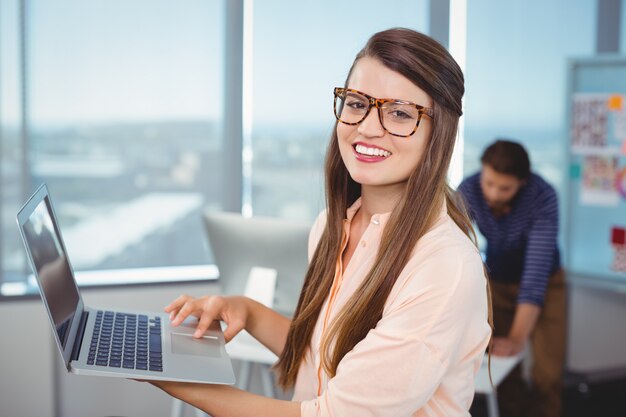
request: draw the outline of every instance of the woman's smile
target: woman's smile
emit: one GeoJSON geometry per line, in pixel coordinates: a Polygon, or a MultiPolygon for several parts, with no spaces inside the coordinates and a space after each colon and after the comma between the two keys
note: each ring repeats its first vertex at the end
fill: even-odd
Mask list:
{"type": "Polygon", "coordinates": [[[391,156],[391,152],[382,148],[376,146],[370,145],[365,144],[361,142],[358,142],[353,145],[355,155],[357,160],[364,162],[379,162],[384,160],[391,156]]]}

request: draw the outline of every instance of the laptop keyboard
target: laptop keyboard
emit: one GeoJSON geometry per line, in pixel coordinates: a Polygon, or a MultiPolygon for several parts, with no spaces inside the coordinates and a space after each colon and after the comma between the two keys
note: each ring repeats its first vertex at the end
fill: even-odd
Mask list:
{"type": "Polygon", "coordinates": [[[153,317],[148,316],[108,311],[97,311],[96,319],[87,362],[90,365],[105,366],[109,367],[145,370],[163,372],[161,336],[161,318],[157,316],[153,317]]]}

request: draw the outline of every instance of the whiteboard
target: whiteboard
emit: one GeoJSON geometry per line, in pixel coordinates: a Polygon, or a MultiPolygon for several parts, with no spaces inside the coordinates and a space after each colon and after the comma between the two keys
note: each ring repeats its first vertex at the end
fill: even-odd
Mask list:
{"type": "Polygon", "coordinates": [[[567,133],[566,149],[569,163],[569,174],[567,198],[566,261],[568,271],[577,275],[622,283],[626,283],[626,243],[623,235],[626,230],[626,56],[603,56],[593,58],[573,59],[568,62],[567,117],[567,133]]]}

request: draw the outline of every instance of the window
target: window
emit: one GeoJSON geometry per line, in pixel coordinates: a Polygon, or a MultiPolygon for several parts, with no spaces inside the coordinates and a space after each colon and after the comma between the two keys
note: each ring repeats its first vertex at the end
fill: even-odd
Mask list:
{"type": "MultiPolygon", "coordinates": [[[[2,223],[4,279],[14,276],[23,278],[26,262],[14,219],[20,203],[43,181],[48,184],[75,270],[90,270],[206,264],[210,262],[209,250],[201,230],[201,210],[208,206],[219,208],[219,164],[221,149],[223,54],[223,2],[198,0],[181,2],[162,0],[87,2],[79,0],[63,0],[59,2],[26,2],[25,30],[26,66],[16,69],[25,73],[26,108],[25,140],[20,139],[16,115],[9,113],[21,102],[17,93],[3,87],[2,159],[3,219],[2,223]]],[[[12,63],[16,63],[17,2],[9,2],[7,7],[16,10],[2,10],[2,29],[3,55],[2,86],[19,86],[12,63]]]]}
{"type": "MultiPolygon", "coordinates": [[[[480,157],[485,147],[496,138],[509,138],[523,143],[530,155],[532,170],[543,176],[556,190],[559,195],[561,218],[560,248],[564,250],[566,215],[565,183],[568,170],[563,168],[567,162],[565,147],[567,134],[566,117],[566,58],[593,55],[595,50],[596,2],[582,2],[573,7],[565,0],[546,2],[535,0],[526,3],[481,1],[467,2],[467,59],[466,74],[464,173],[468,175],[480,169],[480,157]]],[[[479,241],[484,244],[483,238],[479,235],[479,241]]]]}
{"type": "Polygon", "coordinates": [[[1,162],[0,283],[23,282],[29,269],[15,223],[15,215],[24,199],[42,182],[48,183],[74,269],[86,273],[134,268],[207,265],[213,261],[202,229],[200,212],[205,208],[221,209],[230,205],[223,200],[222,187],[243,182],[243,210],[256,214],[312,221],[324,205],[322,164],[326,145],[334,124],[332,112],[332,88],[343,83],[354,57],[371,33],[398,25],[428,32],[429,0],[402,0],[387,8],[377,2],[323,0],[312,5],[297,2],[237,0],[248,12],[245,25],[244,96],[244,126],[243,169],[238,179],[224,178],[225,130],[225,84],[228,53],[233,53],[226,34],[230,3],[223,1],[112,0],[104,2],[7,0],[0,3],[0,132],[1,162]]]}
{"type": "Polygon", "coordinates": [[[8,0],[0,2],[0,281],[10,282],[23,280],[23,273],[25,266],[21,241],[15,219],[15,215],[19,209],[22,198],[21,188],[23,172],[23,152],[21,138],[22,133],[21,124],[20,75],[19,20],[19,5],[18,0],[8,0]]]}
{"type": "Polygon", "coordinates": [[[538,0],[523,3],[511,2],[492,2],[483,0],[467,2],[467,47],[464,166],[466,175],[480,168],[480,156],[485,146],[497,137],[507,137],[523,142],[529,150],[533,169],[539,172],[559,190],[564,183],[566,171],[560,169],[566,162],[564,139],[566,134],[565,118],[566,104],[566,61],[567,57],[590,56],[595,52],[596,2],[583,2],[574,7],[565,0],[546,3],[538,0]]]}
{"type": "Polygon", "coordinates": [[[251,207],[254,214],[312,221],[325,204],[323,190],[323,165],[324,153],[335,121],[332,111],[332,88],[343,85],[353,59],[369,37],[377,31],[396,26],[407,27],[427,32],[428,12],[428,1],[401,0],[393,2],[392,8],[379,2],[322,0],[314,2],[285,2],[277,0],[254,2],[253,19],[252,56],[252,127],[251,135],[252,175],[251,207]],[[293,16],[307,16],[303,20],[293,16]]]}

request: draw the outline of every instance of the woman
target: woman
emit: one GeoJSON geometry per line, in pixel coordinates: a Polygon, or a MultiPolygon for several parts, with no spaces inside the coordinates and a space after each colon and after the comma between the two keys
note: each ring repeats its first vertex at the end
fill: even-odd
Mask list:
{"type": "Polygon", "coordinates": [[[309,245],[310,263],[293,321],[245,297],[180,297],[165,308],[176,326],[191,314],[201,318],[195,335],[200,337],[214,318],[226,321],[225,337],[227,341],[244,328],[280,357],[276,367],[283,388],[295,387],[293,402],[260,397],[231,387],[177,383],[154,383],[167,392],[208,412],[214,416],[466,416],[473,397],[473,381],[490,337],[488,294],[482,261],[471,239],[472,229],[464,210],[457,205],[445,179],[454,146],[464,89],[462,72],[448,52],[430,37],[407,29],[392,29],[375,34],[356,57],[344,87],[334,89],[337,124],[329,145],[325,164],[327,207],[312,227],[309,245]]]}

